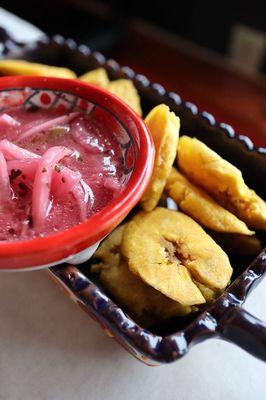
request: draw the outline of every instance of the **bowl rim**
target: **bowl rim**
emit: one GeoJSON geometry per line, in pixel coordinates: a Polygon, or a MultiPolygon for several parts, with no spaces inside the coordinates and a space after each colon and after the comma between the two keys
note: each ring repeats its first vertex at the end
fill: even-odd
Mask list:
{"type": "MultiPolygon", "coordinates": [[[[111,109],[114,107],[119,111],[119,117],[123,116],[123,120],[128,119],[134,123],[136,131],[127,127],[130,134],[134,142],[136,150],[136,158],[134,167],[130,178],[121,194],[98,212],[94,214],[83,222],[66,230],[53,234],[28,240],[24,240],[4,242],[0,242],[0,262],[3,257],[11,260],[7,266],[0,263],[0,269],[7,269],[36,268],[37,261],[42,253],[48,249],[61,248],[65,247],[66,250],[65,255],[71,255],[97,242],[105,236],[120,223],[123,218],[134,206],[138,202],[145,190],[149,182],[152,172],[154,160],[154,144],[150,133],[143,120],[134,110],[118,97],[103,89],[93,85],[74,79],[33,76],[8,76],[0,78],[0,91],[12,89],[16,89],[20,90],[29,87],[33,89],[39,89],[58,90],[75,95],[86,100],[92,100],[91,96],[95,99],[106,102],[111,109]],[[24,258],[35,254],[36,258],[36,264],[28,265],[28,261],[24,258]],[[17,258],[22,257],[20,266],[12,264],[12,258],[15,254],[17,258]],[[85,238],[85,244],[80,249],[80,242],[85,238]],[[136,136],[137,131],[140,141],[136,136]]],[[[57,259],[51,259],[51,262],[60,261],[61,258],[57,259]]]]}

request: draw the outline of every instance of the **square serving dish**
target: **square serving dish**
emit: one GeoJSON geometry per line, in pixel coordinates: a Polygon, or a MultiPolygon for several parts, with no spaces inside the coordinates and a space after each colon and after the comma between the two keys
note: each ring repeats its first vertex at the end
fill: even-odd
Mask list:
{"type": "MultiPolygon", "coordinates": [[[[133,355],[150,366],[174,361],[185,355],[192,345],[212,337],[218,337],[233,342],[257,357],[266,361],[266,325],[262,322],[241,308],[248,294],[265,274],[266,268],[266,248],[253,260],[233,260],[234,273],[231,285],[219,298],[200,313],[183,318],[177,318],[163,326],[157,326],[150,330],[145,329],[139,325],[118,305],[110,297],[90,274],[88,264],[77,266],[64,264],[49,269],[49,273],[78,305],[100,323],[104,330],[133,355]]],[[[14,47],[14,52],[5,56],[31,60],[49,64],[66,66],[80,73],[102,66],[107,70],[110,79],[128,78],[133,81],[140,94],[144,116],[154,106],[161,103],[167,104],[181,119],[181,133],[198,138],[240,169],[247,184],[265,199],[266,195],[266,148],[255,148],[248,137],[236,134],[231,126],[225,123],[217,123],[212,115],[207,112],[199,112],[194,104],[183,102],[178,94],[166,91],[159,83],[152,83],[144,76],[136,73],[128,67],[121,67],[113,60],[107,60],[100,52],[91,52],[89,48],[83,45],[79,46],[72,40],[58,36],[34,44],[14,47]]],[[[266,239],[265,234],[260,233],[260,237],[265,247],[266,239]]]]}

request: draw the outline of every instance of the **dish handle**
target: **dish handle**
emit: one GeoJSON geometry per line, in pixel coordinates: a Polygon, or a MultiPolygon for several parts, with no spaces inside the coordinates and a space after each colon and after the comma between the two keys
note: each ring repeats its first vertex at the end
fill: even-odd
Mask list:
{"type": "Polygon", "coordinates": [[[220,329],[220,337],[225,340],[229,341],[237,345],[259,359],[266,362],[266,325],[265,323],[248,312],[241,307],[237,306],[234,306],[227,309],[224,315],[223,321],[224,321],[220,329]]]}

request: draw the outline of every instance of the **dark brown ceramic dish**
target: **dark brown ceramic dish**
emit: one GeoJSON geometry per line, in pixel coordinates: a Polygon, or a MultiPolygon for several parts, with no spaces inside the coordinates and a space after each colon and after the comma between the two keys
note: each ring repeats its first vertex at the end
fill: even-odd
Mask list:
{"type": "MultiPolygon", "coordinates": [[[[76,266],[64,265],[50,268],[49,273],[62,286],[81,307],[100,323],[102,327],[132,354],[149,365],[156,365],[162,363],[174,361],[186,354],[191,345],[212,337],[218,337],[237,344],[255,356],[266,361],[266,325],[262,322],[241,308],[247,296],[263,276],[266,270],[266,249],[249,265],[249,261],[237,260],[237,268],[233,261],[234,269],[234,280],[226,292],[200,314],[181,319],[174,320],[163,326],[154,327],[149,331],[140,326],[104,292],[104,290],[89,273],[89,265],[76,266]]],[[[86,46],[78,46],[71,40],[66,40],[59,36],[55,38],[34,44],[30,46],[18,46],[12,56],[58,65],[67,66],[80,73],[102,66],[106,69],[111,79],[124,78],[132,79],[141,96],[142,106],[145,114],[154,106],[160,103],[167,103],[181,118],[181,134],[185,133],[198,138],[203,141],[222,156],[240,168],[247,183],[262,197],[266,198],[266,148],[255,148],[249,138],[236,135],[232,127],[224,123],[217,124],[213,116],[206,112],[199,112],[196,106],[187,102],[183,102],[177,94],[166,92],[162,86],[156,83],[150,83],[147,78],[136,73],[127,67],[121,67],[113,60],[106,60],[102,54],[96,52],[92,53],[86,46]]],[[[260,237],[265,247],[266,239],[262,233],[260,237]]]]}

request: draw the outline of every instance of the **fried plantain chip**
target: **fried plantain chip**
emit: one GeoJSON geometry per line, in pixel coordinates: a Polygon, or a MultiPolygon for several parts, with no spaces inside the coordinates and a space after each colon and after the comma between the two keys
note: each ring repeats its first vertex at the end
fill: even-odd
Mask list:
{"type": "Polygon", "coordinates": [[[196,221],[202,225],[216,231],[220,232],[239,233],[252,236],[253,232],[249,230],[244,222],[240,220],[234,215],[219,205],[205,192],[194,185],[173,167],[166,185],[166,190],[170,197],[177,203],[181,210],[190,216],[196,221]]]}
{"type": "Polygon", "coordinates": [[[94,257],[101,259],[104,264],[108,265],[112,265],[112,266],[120,264],[121,255],[120,254],[120,246],[122,239],[123,233],[126,225],[124,224],[122,225],[121,225],[112,232],[106,239],[102,241],[100,245],[94,254],[94,257]]]}
{"type": "Polygon", "coordinates": [[[191,138],[187,136],[182,136],[179,141],[178,152],[178,163],[181,169],[186,175],[190,179],[196,184],[202,187],[208,192],[216,198],[217,202],[236,215],[250,227],[261,229],[266,229],[266,203],[252,190],[248,188],[243,179],[241,171],[220,156],[200,141],[195,138],[191,138]]]}
{"type": "Polygon", "coordinates": [[[171,170],[176,154],[179,135],[180,121],[178,117],[172,112],[171,113],[168,106],[161,104],[152,109],[145,119],[145,122],[151,133],[154,141],[156,153],[155,158],[154,168],[150,184],[149,185],[141,200],[141,205],[145,211],[152,211],[157,205],[160,199],[164,189],[166,181],[170,174],[171,170]]]}
{"type": "Polygon", "coordinates": [[[0,75],[30,75],[45,76],[65,78],[76,78],[76,74],[71,70],[66,68],[51,66],[43,64],[29,62],[24,60],[14,59],[2,59],[0,62],[0,75]]]}
{"type": "Polygon", "coordinates": [[[170,299],[158,291],[147,285],[129,270],[126,262],[122,260],[119,251],[120,246],[125,225],[118,228],[109,235],[101,244],[95,255],[98,258],[103,262],[93,265],[93,271],[100,272],[100,280],[109,292],[122,304],[135,315],[143,320],[149,321],[152,316],[162,320],[170,318],[174,316],[184,316],[191,312],[192,308],[188,306],[183,306],[177,302],[170,299]]]}
{"type": "Polygon", "coordinates": [[[79,77],[78,79],[88,83],[94,84],[98,86],[106,89],[109,83],[109,79],[106,70],[103,68],[99,68],[94,70],[93,70],[86,73],[79,77]]]}
{"type": "Polygon", "coordinates": [[[241,219],[246,222],[247,225],[256,229],[266,230],[266,204],[264,200],[260,197],[252,190],[247,187],[248,191],[248,198],[246,199],[240,197],[230,198],[228,202],[226,195],[222,202],[226,207],[228,204],[228,209],[237,215],[241,219]]]}
{"type": "Polygon", "coordinates": [[[132,312],[140,317],[144,317],[146,313],[147,313],[161,319],[167,319],[176,316],[183,316],[189,314],[192,310],[192,308],[188,306],[184,306],[177,302],[165,296],[145,283],[134,275],[128,268],[126,262],[121,262],[120,264],[103,268],[100,274],[100,280],[108,290],[120,302],[124,305],[132,312]]]}
{"type": "Polygon", "coordinates": [[[221,290],[225,288],[229,281],[232,273],[232,269],[228,257],[209,235],[194,221],[183,213],[169,210],[159,207],[149,213],[141,211],[129,222],[124,231],[121,248],[122,253],[128,263],[130,270],[137,275],[144,281],[167,296],[185,305],[201,304],[205,302],[204,298],[192,279],[192,278],[210,288],[216,290],[221,290]]]}
{"type": "Polygon", "coordinates": [[[205,299],[207,303],[210,303],[214,301],[218,296],[221,292],[221,291],[214,290],[209,288],[202,284],[194,280],[194,282],[197,286],[201,292],[205,299]]]}
{"type": "Polygon", "coordinates": [[[140,98],[136,89],[132,81],[127,79],[117,79],[119,80],[111,81],[108,85],[107,90],[116,95],[126,102],[128,105],[132,107],[134,111],[138,113],[140,115],[142,115],[142,112],[140,102],[140,98]]]}

